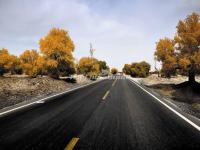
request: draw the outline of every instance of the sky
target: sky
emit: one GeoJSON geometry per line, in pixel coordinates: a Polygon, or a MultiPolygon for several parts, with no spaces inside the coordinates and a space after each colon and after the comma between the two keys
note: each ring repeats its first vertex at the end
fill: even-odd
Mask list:
{"type": "Polygon", "coordinates": [[[194,12],[200,13],[200,0],[0,0],[0,48],[7,48],[11,54],[19,55],[26,49],[35,49],[39,50],[39,40],[47,34],[51,28],[55,27],[67,30],[75,44],[74,56],[77,61],[82,57],[89,56],[89,44],[92,43],[95,50],[94,57],[106,61],[110,67],[115,67],[121,70],[124,64],[145,60],[151,64],[153,71],[154,65],[154,54],[156,43],[160,38],[167,37],[173,38],[176,32],[176,26],[179,20],[183,20],[188,15],[194,12]]]}

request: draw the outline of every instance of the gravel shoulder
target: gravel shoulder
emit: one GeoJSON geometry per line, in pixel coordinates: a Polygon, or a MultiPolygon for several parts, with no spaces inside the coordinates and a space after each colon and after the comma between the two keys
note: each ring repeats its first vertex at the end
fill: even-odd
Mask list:
{"type": "Polygon", "coordinates": [[[69,90],[76,87],[92,82],[92,81],[81,75],[77,75],[73,77],[77,80],[76,81],[75,83],[66,82],[66,80],[56,80],[49,77],[43,77],[31,78],[24,76],[12,76],[0,77],[0,109],[6,108],[20,103],[23,102],[32,100],[37,99],[35,100],[40,99],[49,96],[65,91],[69,90]]]}
{"type": "MultiPolygon", "coordinates": [[[[199,91],[200,89],[193,89],[190,87],[180,87],[181,84],[187,81],[187,77],[185,76],[178,76],[170,78],[171,79],[165,78],[161,78],[154,74],[155,75],[150,75],[149,77],[145,78],[134,78],[135,81],[141,84],[146,86],[163,97],[167,100],[171,102],[177,106],[183,111],[200,119],[200,93],[199,91]],[[197,92],[194,92],[194,90],[197,90],[197,92]]],[[[200,76],[196,76],[196,81],[200,83],[200,76]]]]}

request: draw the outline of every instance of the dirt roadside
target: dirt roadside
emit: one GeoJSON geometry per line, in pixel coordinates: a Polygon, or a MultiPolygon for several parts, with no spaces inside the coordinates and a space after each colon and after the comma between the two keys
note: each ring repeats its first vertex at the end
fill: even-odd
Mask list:
{"type": "Polygon", "coordinates": [[[47,77],[42,77],[32,78],[21,76],[8,76],[6,77],[0,77],[0,109],[8,107],[19,103],[25,101],[27,101],[35,99],[39,99],[65,91],[79,86],[82,85],[92,82],[92,81],[83,76],[75,76],[76,82],[77,83],[70,83],[63,80],[57,80],[47,77]]]}

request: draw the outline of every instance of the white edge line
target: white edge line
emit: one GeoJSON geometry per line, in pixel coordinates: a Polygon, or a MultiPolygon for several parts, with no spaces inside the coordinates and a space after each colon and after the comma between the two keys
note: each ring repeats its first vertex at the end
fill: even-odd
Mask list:
{"type": "Polygon", "coordinates": [[[150,95],[155,99],[166,107],[180,117],[191,125],[199,131],[200,131],[200,127],[190,120],[178,112],[168,105],[155,96],[151,93],[145,89],[137,83],[130,78],[129,78],[131,82],[132,82],[139,87],[144,91],[150,95]]]}
{"type": "Polygon", "coordinates": [[[84,87],[97,83],[104,80],[105,79],[97,81],[90,83],[71,89],[60,93],[47,97],[46,97],[42,99],[40,99],[36,101],[23,105],[9,110],[5,111],[1,113],[0,114],[0,118],[1,116],[14,111],[20,109],[34,104],[38,104],[40,101],[44,101],[50,98],[51,98],[64,94],[71,92],[84,87]]]}

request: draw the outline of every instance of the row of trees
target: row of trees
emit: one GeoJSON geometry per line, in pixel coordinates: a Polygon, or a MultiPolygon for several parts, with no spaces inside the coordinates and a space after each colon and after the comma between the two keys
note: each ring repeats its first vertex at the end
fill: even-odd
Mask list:
{"type": "Polygon", "coordinates": [[[135,62],[131,64],[125,64],[123,68],[123,72],[128,75],[131,75],[133,77],[147,77],[149,74],[150,68],[150,64],[144,61],[140,62],[135,62]]]}
{"type": "Polygon", "coordinates": [[[178,74],[185,75],[189,76],[189,82],[195,82],[195,75],[199,73],[200,73],[200,20],[200,16],[196,13],[192,13],[192,14],[188,16],[185,20],[181,20],[179,21],[177,26],[176,27],[177,30],[175,35],[173,39],[168,38],[166,37],[162,39],[161,39],[157,42],[155,56],[158,61],[161,62],[162,66],[161,72],[163,76],[168,77],[178,74]]]}
{"type": "Polygon", "coordinates": [[[59,78],[59,76],[67,76],[72,74],[76,72],[81,73],[88,76],[97,75],[103,70],[108,70],[109,68],[105,61],[100,61],[94,58],[85,57],[80,60],[78,64],[75,64],[74,61],[73,53],[75,46],[69,35],[67,31],[63,30],[64,29],[53,28],[46,36],[39,41],[40,51],[34,50],[26,50],[18,57],[10,54],[7,49],[0,49],[0,74],[2,75],[7,72],[11,72],[13,74],[19,74],[24,73],[32,77],[36,77],[38,75],[48,75],[54,78],[59,78]]]}

